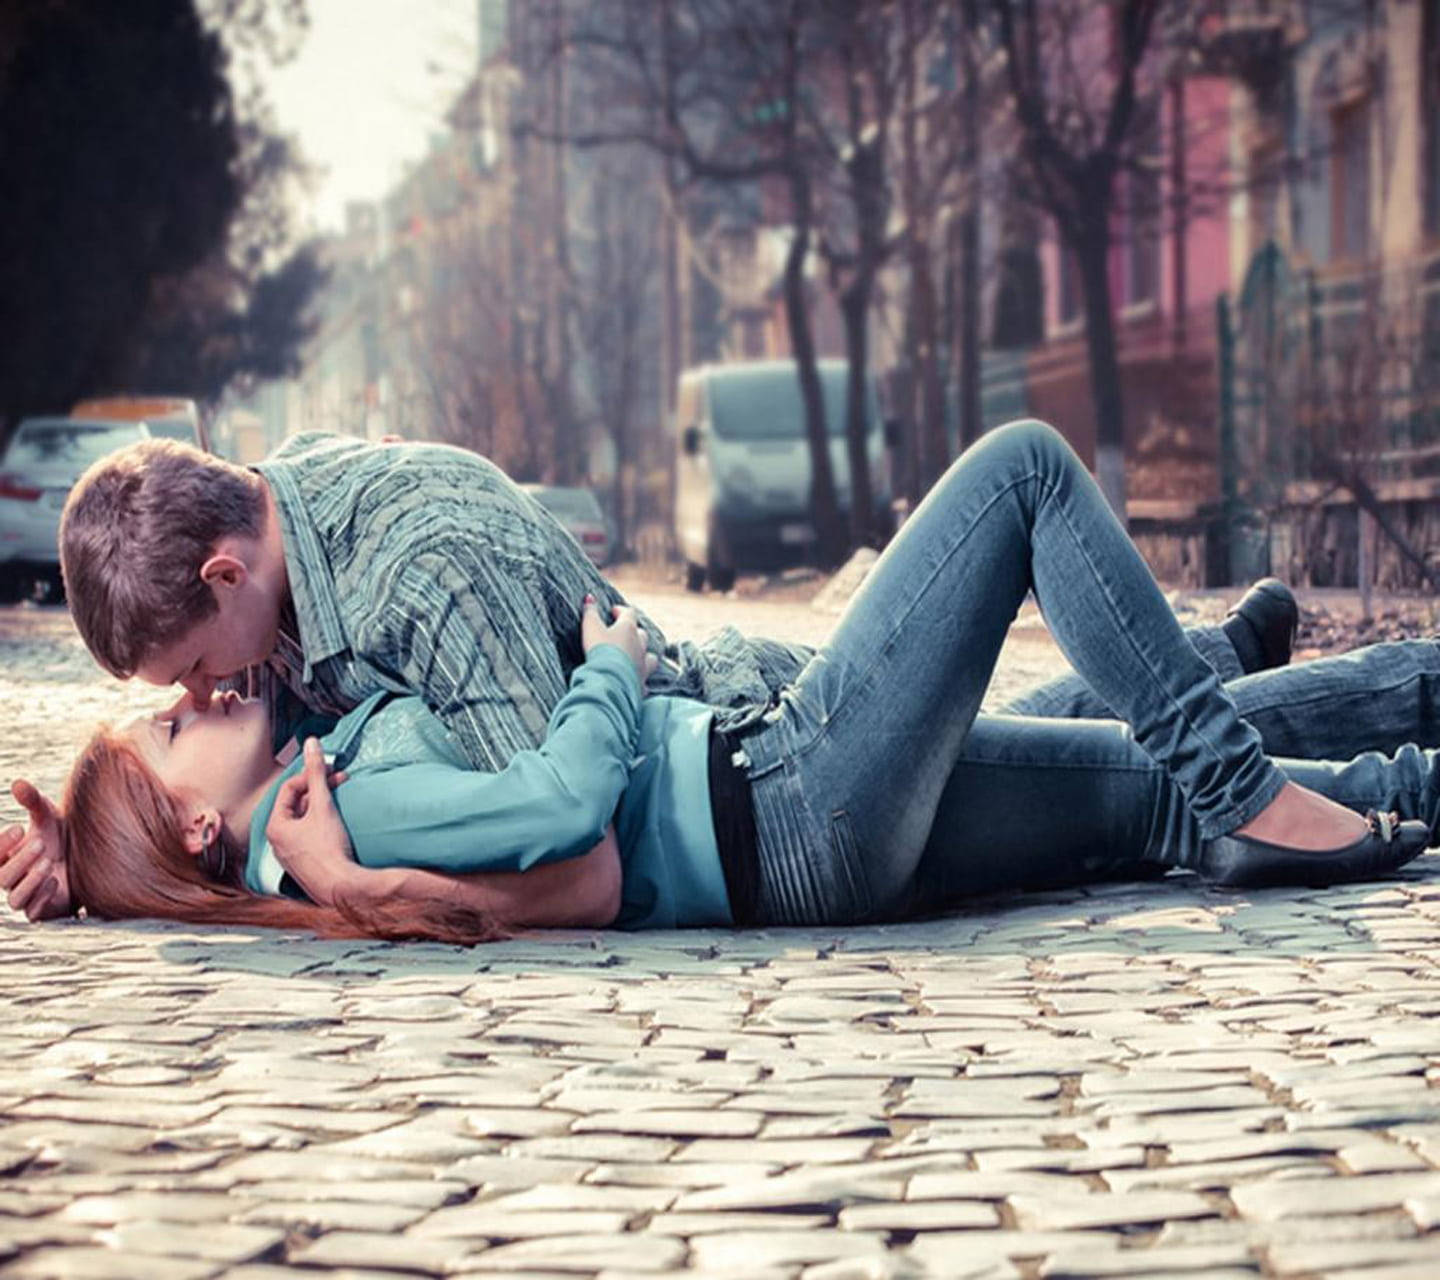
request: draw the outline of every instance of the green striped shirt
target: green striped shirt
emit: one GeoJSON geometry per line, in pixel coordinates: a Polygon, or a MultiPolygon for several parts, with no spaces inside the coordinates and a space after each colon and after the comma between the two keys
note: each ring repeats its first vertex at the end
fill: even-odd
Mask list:
{"type": "MultiPolygon", "coordinates": [[[[284,544],[293,615],[287,612],[269,675],[312,711],[340,715],[380,689],[419,695],[446,724],[475,768],[498,771],[519,750],[536,747],[582,653],[579,636],[581,603],[590,592],[604,609],[626,601],[597,571],[563,527],[487,458],[448,446],[424,443],[374,444],[348,437],[309,433],[294,437],[257,467],[274,497],[284,544]]],[[[641,617],[661,662],[648,691],[689,696],[732,711],[736,723],[769,702],[811,656],[809,648],[743,637],[728,627],[703,644],[668,645],[657,626],[641,617]]]]}

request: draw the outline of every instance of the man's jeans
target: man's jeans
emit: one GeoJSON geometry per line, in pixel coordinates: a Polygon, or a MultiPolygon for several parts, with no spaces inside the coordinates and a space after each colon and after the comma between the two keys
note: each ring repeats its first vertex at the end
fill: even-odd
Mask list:
{"type": "MultiPolygon", "coordinates": [[[[1258,733],[1242,721],[1216,674],[1186,638],[1139,555],[1069,446],[1046,425],[1029,420],[991,432],[958,459],[895,538],[850,604],[831,639],[740,742],[752,785],[758,837],[761,919],[773,923],[833,922],[894,915],[916,907],[917,868],[943,852],[945,861],[991,856],[985,837],[946,801],[1004,637],[1025,595],[1032,587],[1061,648],[1094,691],[1129,722],[1099,729],[1138,749],[1145,768],[1154,760],[1184,796],[1187,817],[1206,838],[1236,829],[1269,804],[1285,781],[1263,752],[1258,733]],[[952,848],[941,826],[950,827],[961,846],[952,848]]],[[[1019,828],[1032,817],[1023,807],[1002,809],[1003,821],[1019,828]]],[[[1074,722],[1048,722],[1063,732],[1074,732],[1074,722]]]]}
{"type": "MultiPolygon", "coordinates": [[[[1182,793],[1118,721],[978,716],[945,789],[914,887],[913,912],[935,911],[961,897],[1019,888],[1037,888],[1196,866],[1203,834],[1182,793]]],[[[1357,811],[1388,810],[1440,826],[1440,667],[1435,644],[1416,640],[1246,676],[1225,686],[1265,742],[1305,747],[1304,733],[1334,760],[1273,757],[1286,776],[1357,811]]]]}
{"type": "MultiPolygon", "coordinates": [[[[1343,761],[1368,750],[1392,753],[1407,743],[1440,746],[1440,643],[1427,639],[1378,644],[1333,657],[1242,676],[1233,649],[1219,628],[1196,628],[1186,634],[1221,676],[1242,717],[1256,728],[1268,755],[1343,761]]],[[[1064,718],[1115,718],[1080,676],[1071,674],[1041,686],[1004,706],[1004,714],[1064,718]]]]}

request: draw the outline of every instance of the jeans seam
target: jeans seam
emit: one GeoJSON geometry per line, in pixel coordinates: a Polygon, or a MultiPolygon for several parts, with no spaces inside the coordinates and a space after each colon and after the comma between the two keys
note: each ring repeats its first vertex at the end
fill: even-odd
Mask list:
{"type": "MultiPolygon", "coordinates": [[[[1297,709],[1333,703],[1337,698],[1347,697],[1353,699],[1363,697],[1359,690],[1347,690],[1338,694],[1334,692],[1322,692],[1309,697],[1263,702],[1246,711],[1246,716],[1281,709],[1297,709]]],[[[1416,684],[1434,673],[1416,672],[1392,683],[1367,688],[1362,695],[1368,700],[1379,694],[1389,693],[1416,684]]]]}

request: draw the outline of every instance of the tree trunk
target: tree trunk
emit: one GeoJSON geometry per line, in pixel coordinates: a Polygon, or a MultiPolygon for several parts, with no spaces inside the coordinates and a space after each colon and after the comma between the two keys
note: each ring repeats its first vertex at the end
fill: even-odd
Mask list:
{"type": "Polygon", "coordinates": [[[917,134],[917,42],[910,27],[915,12],[908,4],[901,9],[907,27],[905,41],[910,53],[903,68],[903,91],[901,188],[907,226],[910,290],[906,338],[909,372],[909,425],[903,490],[913,509],[944,468],[948,458],[944,387],[939,364],[941,345],[930,250],[930,224],[927,210],[921,209],[919,163],[920,146],[917,134]]]}
{"type": "MultiPolygon", "coordinates": [[[[1096,475],[1107,501],[1123,523],[1126,510],[1126,491],[1123,398],[1108,273],[1108,239],[1103,231],[1077,235],[1070,243],[1076,255],[1082,285],[1091,388],[1096,420],[1096,475]]],[[[1108,200],[1094,204],[1096,208],[1108,208],[1108,200]]]]}
{"type": "Polygon", "coordinates": [[[637,319],[628,305],[622,317],[623,330],[621,336],[622,355],[619,382],[615,398],[616,408],[610,427],[614,450],[614,473],[612,479],[612,514],[614,529],[613,556],[620,557],[628,545],[629,537],[626,476],[631,463],[632,444],[630,438],[630,430],[635,411],[639,356],[636,346],[637,338],[635,330],[637,319]]]}
{"type": "Polygon", "coordinates": [[[958,236],[961,260],[958,393],[959,443],[961,451],[981,436],[982,428],[980,324],[981,298],[980,237],[981,110],[980,75],[974,54],[974,42],[980,32],[980,16],[974,0],[967,0],[964,7],[965,33],[961,36],[965,82],[963,119],[964,137],[964,171],[971,176],[971,187],[960,221],[958,236]]]}
{"type": "Polygon", "coordinates": [[[834,567],[843,562],[849,549],[845,530],[838,508],[830,458],[825,406],[809,319],[804,267],[810,244],[809,188],[803,177],[792,176],[795,226],[784,269],[784,299],[790,338],[805,409],[806,434],[812,463],[811,509],[816,538],[817,559],[822,567],[834,567]]]}
{"type": "Polygon", "coordinates": [[[983,430],[981,388],[981,358],[980,335],[981,319],[980,218],[975,203],[978,197],[972,193],[970,204],[960,218],[959,234],[961,259],[958,392],[959,444],[961,451],[979,438],[983,430]]]}
{"type": "Polygon", "coordinates": [[[872,284],[869,272],[862,269],[842,295],[841,303],[845,326],[848,364],[847,377],[847,418],[845,426],[848,465],[850,480],[850,528],[852,545],[858,547],[872,545],[874,536],[874,502],[869,470],[867,429],[868,421],[866,386],[868,378],[868,316],[872,284]]]}
{"type": "Polygon", "coordinates": [[[949,454],[944,387],[940,372],[937,308],[929,246],[922,233],[916,230],[910,249],[912,333],[911,363],[916,384],[915,399],[919,407],[918,420],[915,427],[917,464],[912,504],[918,502],[948,464],[949,454]]]}

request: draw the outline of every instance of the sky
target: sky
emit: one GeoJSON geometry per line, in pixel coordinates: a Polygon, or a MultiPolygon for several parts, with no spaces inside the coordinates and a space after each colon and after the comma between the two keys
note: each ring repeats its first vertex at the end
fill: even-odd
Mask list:
{"type": "Polygon", "coordinates": [[[426,150],[431,134],[443,128],[443,114],[472,69],[475,55],[476,0],[307,0],[311,26],[296,58],[264,76],[281,131],[297,136],[304,155],[321,170],[311,213],[318,229],[338,229],[342,224],[347,200],[378,200],[426,150]]]}

